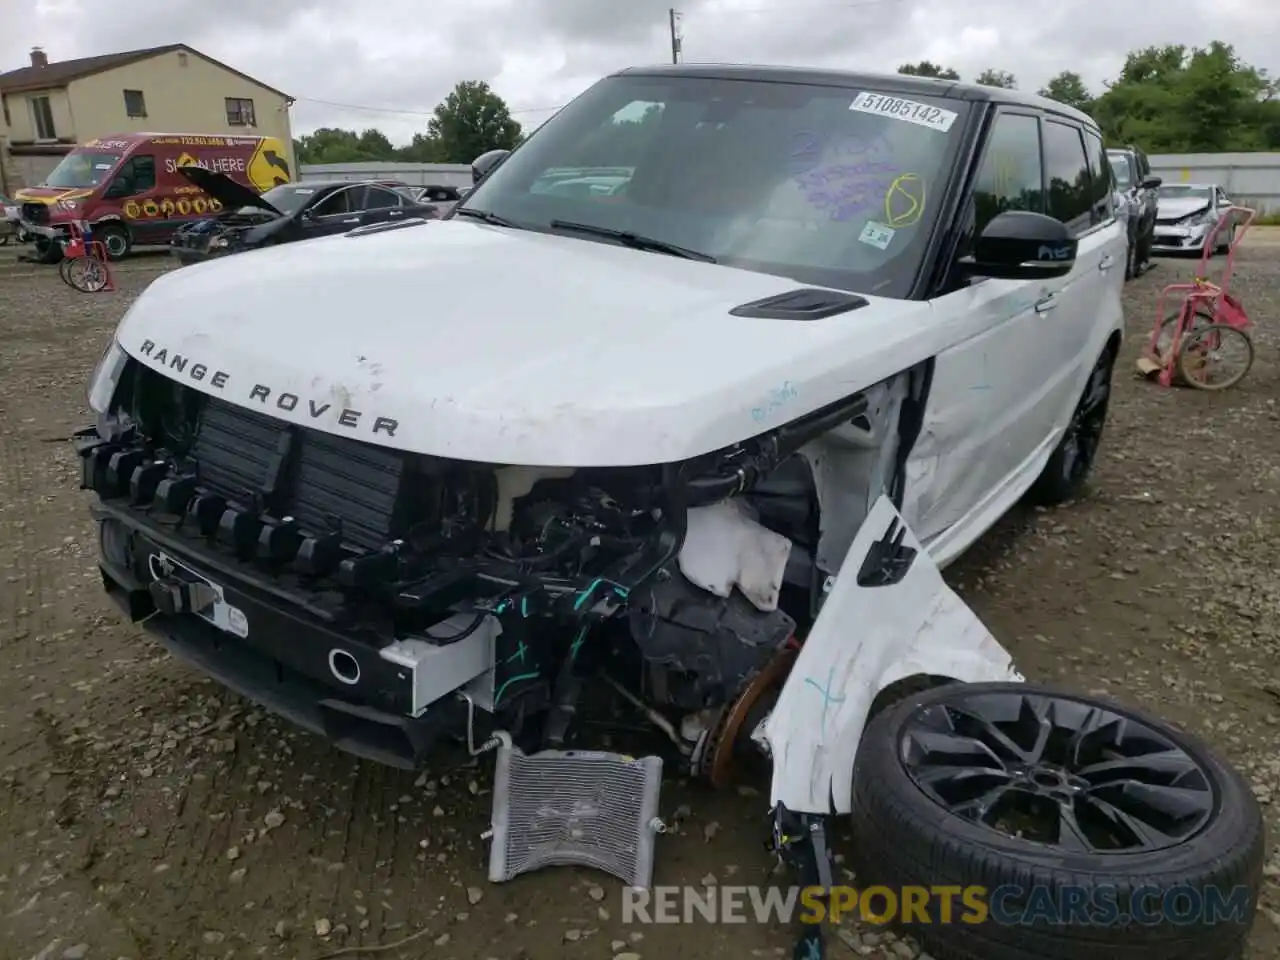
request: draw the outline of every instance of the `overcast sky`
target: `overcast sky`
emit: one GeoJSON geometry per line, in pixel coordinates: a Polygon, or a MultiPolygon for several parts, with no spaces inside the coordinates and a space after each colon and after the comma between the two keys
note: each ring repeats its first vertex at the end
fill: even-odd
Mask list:
{"type": "MultiPolygon", "coordinates": [[[[292,114],[295,136],[322,126],[378,127],[399,143],[424,129],[430,111],[460,79],[487,79],[525,125],[535,125],[603,74],[620,67],[670,61],[667,0],[280,0],[2,0],[4,30],[0,35],[0,69],[29,64],[29,49],[39,44],[54,61],[175,42],[186,43],[298,98],[292,114]]],[[[1076,69],[1094,89],[1115,75],[1128,49],[1162,43],[1205,44],[1214,37],[1232,43],[1247,61],[1280,73],[1280,19],[1271,0],[1167,0],[1162,4],[1102,0],[679,0],[685,59],[691,62],[739,62],[892,70],[901,62],[928,59],[956,68],[967,80],[987,67],[1012,71],[1020,88],[1035,90],[1060,69],[1076,69]]]]}

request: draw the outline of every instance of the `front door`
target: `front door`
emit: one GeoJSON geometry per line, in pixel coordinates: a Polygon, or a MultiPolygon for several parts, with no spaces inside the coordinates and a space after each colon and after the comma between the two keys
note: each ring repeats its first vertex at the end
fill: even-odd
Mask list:
{"type": "MultiPolygon", "coordinates": [[[[1080,273],[1043,281],[976,279],[966,287],[933,300],[937,323],[954,325],[968,335],[937,356],[923,426],[908,462],[903,514],[939,564],[945,564],[968,545],[969,541],[1007,510],[1035,476],[1035,466],[1056,441],[1054,434],[1074,386],[1069,380],[1070,364],[1062,354],[1074,287],[1080,273]]],[[[1039,116],[1010,107],[997,114],[974,188],[976,231],[980,231],[998,213],[1013,209],[1045,212],[1045,184],[1039,116]]]]}
{"type": "Polygon", "coordinates": [[[325,196],[306,212],[301,223],[301,231],[304,239],[348,232],[360,225],[365,185],[359,184],[348,187],[342,187],[325,196]]]}

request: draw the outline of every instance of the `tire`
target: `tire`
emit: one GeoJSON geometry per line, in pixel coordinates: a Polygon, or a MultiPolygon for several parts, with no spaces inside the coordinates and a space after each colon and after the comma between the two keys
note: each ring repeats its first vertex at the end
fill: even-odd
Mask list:
{"type": "Polygon", "coordinates": [[[855,766],[852,811],[855,867],[861,887],[985,888],[986,915],[974,912],[967,897],[929,896],[925,915],[907,914],[903,925],[936,960],[1234,960],[1243,954],[1262,882],[1264,827],[1260,809],[1247,783],[1194,736],[1127,706],[1030,683],[950,684],[907,697],[885,710],[866,727],[855,766]],[[1034,795],[1055,821],[1068,809],[1083,847],[1069,850],[1052,837],[1032,839],[1038,816],[1024,821],[1016,835],[980,821],[1005,816],[1034,795]],[[1164,845],[1133,846],[1155,805],[1134,804],[1139,797],[1196,812],[1191,820],[1162,822],[1166,831],[1187,831],[1177,839],[1146,831],[1164,845]],[[1161,919],[1211,889],[1219,891],[1236,915],[1183,914],[1186,924],[1161,919]],[[1061,764],[1023,763],[1004,745],[1029,746],[1047,731],[1045,755],[1061,764]],[[933,772],[932,786],[963,806],[967,798],[973,817],[962,816],[924,789],[922,772],[933,772]],[[972,747],[982,721],[967,720],[978,712],[1001,725],[996,737],[981,738],[986,754],[972,747]],[[1144,737],[1150,749],[1168,750],[1155,762],[1141,760],[1144,737]],[[930,765],[924,744],[931,735],[941,762],[930,765]],[[1031,725],[1022,736],[1004,718],[1031,725]],[[1146,772],[1145,794],[1129,790],[1146,772]],[[992,801],[997,783],[1016,785],[992,801]],[[1112,847],[1098,850],[1104,833],[1112,847]],[[1114,783],[1123,769],[1125,787],[1114,783]]]}
{"type": "Polygon", "coordinates": [[[1223,391],[1238,384],[1248,373],[1255,358],[1255,349],[1253,341],[1247,331],[1225,324],[1211,324],[1195,329],[1181,341],[1177,362],[1177,371],[1182,381],[1195,388],[1204,391],[1223,391]],[[1195,348],[1201,340],[1215,336],[1227,339],[1234,339],[1244,346],[1245,360],[1242,366],[1224,381],[1210,384],[1194,375],[1199,366],[1195,348]]]}
{"type": "Polygon", "coordinates": [[[1039,476],[1028,492],[1027,499],[1035,505],[1052,506],[1074,499],[1081,494],[1092,470],[1106,421],[1116,353],[1109,345],[1099,357],[1090,374],[1067,429],[1039,476]]]}
{"type": "Polygon", "coordinates": [[[1133,240],[1127,245],[1124,278],[1126,282],[1137,277],[1136,252],[1136,244],[1133,240]]]}
{"type": "Polygon", "coordinates": [[[132,238],[128,229],[118,224],[110,223],[93,227],[91,239],[102,243],[106,249],[108,259],[114,262],[122,260],[129,255],[132,247],[132,238]]]}
{"type": "MultiPolygon", "coordinates": [[[[1161,356],[1172,349],[1172,338],[1181,309],[1177,308],[1168,314],[1161,323],[1161,330],[1157,340],[1157,348],[1161,356]]],[[[1191,323],[1183,331],[1181,335],[1185,338],[1195,331],[1214,324],[1214,316],[1204,305],[1196,305],[1191,323]]]]}
{"type": "Polygon", "coordinates": [[[1228,254],[1235,235],[1235,227],[1233,224],[1225,233],[1225,238],[1217,247],[1214,252],[1220,254],[1228,254]]]}
{"type": "Polygon", "coordinates": [[[59,263],[63,258],[63,251],[59,242],[43,237],[38,237],[34,242],[37,263],[48,265],[59,263]]]}

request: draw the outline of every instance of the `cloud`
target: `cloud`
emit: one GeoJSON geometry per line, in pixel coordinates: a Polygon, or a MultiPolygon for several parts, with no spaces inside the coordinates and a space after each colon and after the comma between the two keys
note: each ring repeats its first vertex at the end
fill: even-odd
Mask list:
{"type": "MultiPolygon", "coordinates": [[[[425,4],[417,0],[383,0],[375,6],[351,0],[217,0],[143,0],[112,4],[104,17],[100,0],[5,0],[5,29],[0,38],[0,70],[26,65],[30,47],[40,45],[55,60],[182,41],[298,97],[293,113],[294,132],[304,133],[319,126],[378,127],[399,143],[424,130],[430,112],[460,79],[487,79],[527,125],[539,123],[600,76],[624,66],[669,61],[668,0],[471,0],[456,4],[425,4]]],[[[1094,90],[1116,74],[1126,52],[1139,47],[1165,43],[1206,44],[1211,37],[1233,43],[1245,61],[1265,67],[1280,42],[1280,18],[1251,0],[1169,0],[1155,17],[1150,6],[1095,0],[847,0],[677,0],[686,61],[766,63],[890,71],[902,62],[932,59],[971,77],[986,68],[1009,70],[1024,89],[1036,89],[1062,68],[1079,71],[1094,90]]]]}

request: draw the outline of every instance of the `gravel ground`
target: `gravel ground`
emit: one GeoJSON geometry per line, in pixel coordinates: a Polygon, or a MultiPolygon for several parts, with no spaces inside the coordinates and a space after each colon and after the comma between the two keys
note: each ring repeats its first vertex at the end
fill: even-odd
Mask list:
{"type": "MultiPolygon", "coordinates": [[[[497,887],[484,881],[488,766],[415,776],[353,760],[271,718],[171,660],[119,617],[102,596],[94,563],[95,543],[67,436],[86,421],[84,381],[126,303],[169,264],[140,257],[119,271],[119,292],[87,297],[65,287],[51,269],[14,265],[6,252],[0,267],[0,725],[0,959],[322,957],[347,946],[391,943],[423,931],[410,945],[381,953],[388,957],[668,958],[781,955],[791,942],[784,930],[754,925],[627,927],[620,922],[618,886],[586,873],[551,871],[497,887]]],[[[1222,396],[1163,390],[1129,376],[1159,285],[1190,276],[1192,264],[1168,262],[1127,288],[1132,336],[1121,364],[1105,452],[1090,498],[1053,511],[1011,514],[947,575],[1013,653],[1026,675],[1132,700],[1202,733],[1249,775],[1275,836],[1280,792],[1280,584],[1274,563],[1280,481],[1280,332],[1280,262],[1273,237],[1259,230],[1259,242],[1243,253],[1237,290],[1258,322],[1259,359],[1247,381],[1222,396]]],[[[679,829],[660,842],[657,883],[759,883],[765,878],[763,798],[749,785],[721,794],[674,782],[664,791],[664,810],[686,814],[679,829]]],[[[1272,852],[1264,901],[1247,960],[1280,957],[1280,857],[1272,852]]],[[[842,929],[851,956],[911,957],[914,950],[881,930],[842,929]]]]}

